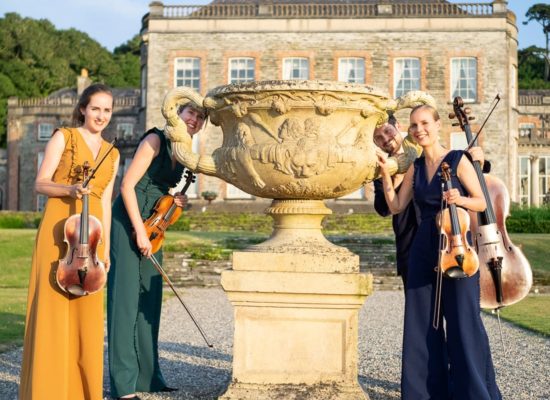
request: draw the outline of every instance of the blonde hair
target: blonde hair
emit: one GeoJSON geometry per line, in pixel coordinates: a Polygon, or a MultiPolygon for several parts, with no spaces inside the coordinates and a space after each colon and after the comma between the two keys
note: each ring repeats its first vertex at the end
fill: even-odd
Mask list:
{"type": "Polygon", "coordinates": [[[440,116],[436,108],[432,106],[425,104],[420,104],[422,105],[415,106],[411,111],[410,116],[419,110],[425,110],[430,112],[435,121],[436,121],[440,120],[440,116]]]}

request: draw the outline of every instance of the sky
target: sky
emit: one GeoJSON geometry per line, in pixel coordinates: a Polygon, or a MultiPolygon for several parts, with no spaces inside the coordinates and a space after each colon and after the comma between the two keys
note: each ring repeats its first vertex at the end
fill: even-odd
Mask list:
{"type": "MultiPolygon", "coordinates": [[[[15,12],[24,17],[29,17],[35,19],[47,19],[55,25],[57,29],[64,29],[75,28],[86,33],[105,47],[110,51],[129,40],[141,30],[141,18],[149,11],[148,6],[153,0],[49,0],[45,1],[31,0],[0,0],[0,16],[4,16],[5,12],[15,12]]],[[[534,45],[545,48],[545,39],[541,25],[535,21],[531,21],[528,25],[523,25],[525,13],[530,6],[537,3],[544,3],[546,0],[509,0],[508,7],[516,14],[519,31],[519,49],[534,45]]],[[[169,0],[162,2],[166,5],[181,5],[185,4],[196,5],[208,4],[211,0],[169,0]]],[[[451,2],[490,2],[490,0],[451,0],[451,2]]]]}

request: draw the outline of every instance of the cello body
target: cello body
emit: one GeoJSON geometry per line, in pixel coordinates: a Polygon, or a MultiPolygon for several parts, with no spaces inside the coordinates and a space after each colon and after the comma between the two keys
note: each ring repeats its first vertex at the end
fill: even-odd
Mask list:
{"type": "MultiPolygon", "coordinates": [[[[484,175],[479,161],[474,161],[473,165],[487,205],[486,211],[477,213],[477,216],[472,215],[472,230],[480,262],[480,306],[484,308],[497,309],[518,302],[528,294],[532,284],[532,272],[529,263],[519,248],[514,246],[507,233],[505,223],[510,207],[510,197],[506,187],[502,181],[497,178],[484,175]]],[[[464,107],[463,98],[455,97],[453,104],[454,112],[449,115],[451,119],[456,118],[460,127],[465,133],[469,146],[477,145],[477,137],[482,129],[473,137],[469,123],[474,117],[469,115],[472,110],[464,107]]],[[[498,94],[495,98],[496,102],[494,108],[500,99],[498,94]]]]}
{"type": "Polygon", "coordinates": [[[480,302],[481,308],[494,309],[514,304],[523,299],[529,292],[533,281],[531,268],[528,261],[521,250],[513,244],[508,235],[505,221],[509,214],[510,204],[510,198],[507,188],[499,178],[489,175],[485,175],[485,180],[495,215],[495,223],[479,225],[477,214],[470,211],[472,235],[480,263],[480,302]],[[500,277],[495,275],[495,271],[491,268],[491,262],[496,257],[502,257],[500,269],[500,277]],[[495,284],[495,279],[500,281],[502,293],[498,293],[499,284],[495,284]]]}

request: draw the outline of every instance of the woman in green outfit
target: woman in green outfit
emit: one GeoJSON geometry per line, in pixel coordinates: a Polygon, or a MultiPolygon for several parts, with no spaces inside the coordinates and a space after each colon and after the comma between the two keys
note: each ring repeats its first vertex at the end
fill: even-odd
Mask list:
{"type": "MultiPolygon", "coordinates": [[[[167,386],[160,370],[158,359],[158,340],[162,295],[162,278],[149,259],[152,253],[152,246],[147,236],[143,221],[153,213],[155,203],[181,180],[185,168],[172,157],[170,142],[161,130],[154,128],[145,134],[123,179],[120,193],[113,206],[111,236],[111,268],[108,275],[108,294],[107,301],[110,384],[112,397],[139,399],[135,392],[156,392],[177,390],[167,386]],[[132,231],[136,234],[134,241],[132,231]]],[[[187,131],[191,137],[202,129],[206,116],[205,110],[192,102],[180,107],[178,114],[187,126],[187,131]]],[[[179,193],[175,197],[177,205],[184,206],[187,198],[179,193]]],[[[162,264],[162,248],[154,256],[162,264]]]]}

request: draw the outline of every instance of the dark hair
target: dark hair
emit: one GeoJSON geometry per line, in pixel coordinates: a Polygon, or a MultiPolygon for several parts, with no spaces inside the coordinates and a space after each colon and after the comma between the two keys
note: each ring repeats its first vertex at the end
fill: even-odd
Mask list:
{"type": "Polygon", "coordinates": [[[415,106],[411,111],[410,116],[418,110],[425,110],[430,112],[435,121],[436,121],[440,120],[440,116],[438,112],[435,107],[425,104],[420,104],[422,105],[415,106]]]}
{"type": "Polygon", "coordinates": [[[387,122],[395,127],[397,123],[396,116],[395,118],[394,114],[389,114],[388,119],[388,121],[387,122]]]}
{"type": "Polygon", "coordinates": [[[92,96],[98,93],[104,93],[108,94],[113,98],[112,90],[106,84],[97,83],[89,86],[83,91],[73,111],[72,116],[72,125],[76,127],[82,126],[85,121],[84,116],[80,110],[86,108],[90,101],[92,96]]]}

